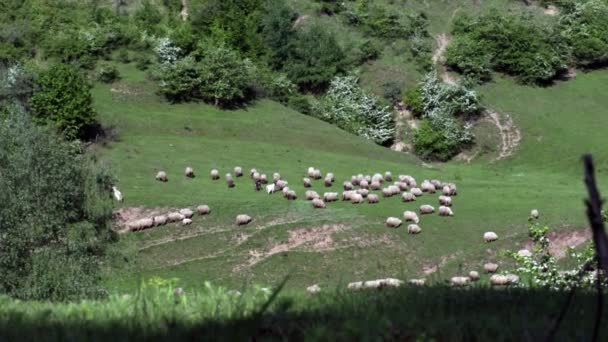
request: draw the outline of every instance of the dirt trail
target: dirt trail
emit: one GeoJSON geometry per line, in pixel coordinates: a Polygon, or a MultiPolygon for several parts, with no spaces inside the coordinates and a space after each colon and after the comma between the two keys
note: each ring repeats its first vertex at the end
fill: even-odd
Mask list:
{"type": "Polygon", "coordinates": [[[501,144],[498,156],[494,160],[501,160],[513,155],[521,140],[521,134],[519,130],[515,125],[510,115],[506,114],[501,114],[490,110],[485,112],[486,117],[499,129],[501,140],[501,144]]]}
{"type": "Polygon", "coordinates": [[[449,35],[443,33],[436,36],[437,48],[433,54],[432,58],[432,62],[439,67],[440,71],[440,76],[443,82],[449,84],[455,84],[456,80],[449,74],[445,65],[445,60],[444,55],[449,44],[450,40],[449,35]]]}
{"type": "Polygon", "coordinates": [[[412,147],[410,144],[405,143],[402,139],[405,132],[406,124],[412,129],[418,129],[418,123],[406,106],[403,102],[400,102],[395,105],[394,109],[396,113],[394,117],[395,123],[395,133],[394,142],[390,149],[398,152],[411,151],[412,147]]]}

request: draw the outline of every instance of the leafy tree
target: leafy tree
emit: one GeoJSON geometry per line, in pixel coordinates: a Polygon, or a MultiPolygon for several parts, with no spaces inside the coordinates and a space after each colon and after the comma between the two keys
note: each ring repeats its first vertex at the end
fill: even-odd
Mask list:
{"type": "Polygon", "coordinates": [[[95,112],[92,106],[91,86],[80,72],[72,66],[61,64],[56,64],[46,71],[41,72],[36,79],[36,90],[30,101],[30,105],[35,121],[39,123],[55,125],[68,139],[83,138],[85,129],[95,122],[95,112]]]}
{"type": "Polygon", "coordinates": [[[567,42],[571,47],[572,54],[576,63],[580,66],[585,67],[600,67],[608,64],[608,2],[604,0],[587,0],[589,1],[574,2],[570,8],[566,7],[564,15],[560,17],[560,21],[561,35],[566,38],[567,42]]]}
{"type": "Polygon", "coordinates": [[[0,192],[0,251],[0,292],[26,299],[70,300],[99,294],[99,266],[107,244],[116,238],[109,225],[112,216],[110,193],[112,181],[108,173],[94,165],[83,155],[79,153],[77,144],[66,142],[46,128],[35,126],[24,113],[13,110],[5,120],[0,122],[0,188],[4,190],[0,192]]]}
{"type": "Polygon", "coordinates": [[[343,71],[343,67],[342,62],[344,58],[344,54],[341,48],[338,44],[333,34],[328,32],[318,25],[313,25],[307,30],[297,32],[296,37],[290,49],[289,58],[285,65],[284,70],[287,74],[289,78],[303,90],[318,91],[325,89],[332,79],[335,76],[343,71]]]}
{"type": "Polygon", "coordinates": [[[120,77],[119,73],[117,69],[114,65],[106,63],[105,63],[100,66],[98,73],[98,77],[99,81],[106,83],[111,83],[119,79],[120,77]]]}
{"type": "Polygon", "coordinates": [[[200,79],[198,67],[193,57],[189,56],[179,60],[173,64],[166,63],[160,65],[158,70],[159,78],[160,93],[164,95],[169,101],[174,102],[188,101],[197,97],[201,81],[200,79]]]}
{"type": "Polygon", "coordinates": [[[262,21],[262,33],[265,45],[268,51],[269,64],[273,69],[278,70],[282,68],[289,55],[290,45],[295,34],[293,27],[293,20],[294,13],[284,1],[270,1],[266,4],[262,21]]]}

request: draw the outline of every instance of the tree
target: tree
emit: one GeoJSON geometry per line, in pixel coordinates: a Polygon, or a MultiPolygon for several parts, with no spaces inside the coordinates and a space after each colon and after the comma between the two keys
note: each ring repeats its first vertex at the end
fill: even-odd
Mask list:
{"type": "Polygon", "coordinates": [[[285,65],[284,70],[290,79],[299,86],[302,90],[319,91],[324,90],[329,84],[332,78],[343,71],[343,67],[342,62],[344,58],[344,54],[333,34],[326,31],[319,25],[314,25],[307,30],[298,32],[290,49],[289,58],[285,65]]]}
{"type": "Polygon", "coordinates": [[[97,295],[99,288],[99,266],[107,244],[115,238],[109,224],[112,215],[110,193],[112,180],[108,173],[92,163],[83,155],[79,153],[78,144],[67,142],[46,128],[34,125],[25,113],[14,110],[0,124],[0,203],[0,275],[0,292],[26,299],[68,300],[97,295]]]}
{"type": "Polygon", "coordinates": [[[294,14],[285,1],[273,1],[267,3],[264,14],[262,18],[262,33],[265,45],[268,51],[269,63],[273,69],[278,70],[282,68],[289,55],[290,44],[294,36],[293,23],[292,19],[294,14]]]}
{"type": "Polygon", "coordinates": [[[48,71],[41,72],[36,79],[36,89],[30,101],[31,110],[35,121],[39,123],[56,125],[59,131],[63,133],[66,138],[70,139],[83,138],[87,127],[95,123],[95,112],[92,106],[91,86],[80,72],[72,66],[61,64],[53,65],[48,71]]]}

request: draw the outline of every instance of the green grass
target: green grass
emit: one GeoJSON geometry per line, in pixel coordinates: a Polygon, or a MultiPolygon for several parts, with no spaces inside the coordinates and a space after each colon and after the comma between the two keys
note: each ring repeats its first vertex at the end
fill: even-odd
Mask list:
{"type": "MultiPolygon", "coordinates": [[[[439,282],[455,274],[479,268],[487,261],[507,262],[500,252],[506,249],[516,249],[527,237],[526,218],[531,208],[539,208],[545,221],[555,229],[583,228],[586,224],[581,200],[584,196],[579,161],[581,153],[595,152],[602,186],[606,184],[606,152],[602,149],[603,133],[592,128],[606,126],[606,111],[600,84],[605,84],[608,73],[602,72],[580,75],[577,79],[548,88],[535,88],[520,86],[507,79],[500,79],[481,88],[487,106],[510,113],[522,131],[523,141],[515,156],[505,161],[492,162],[492,151],[470,164],[456,163],[425,165],[410,155],[397,153],[269,101],[260,101],[242,110],[223,111],[201,103],[171,105],[154,96],[154,88],[132,65],[120,66],[122,81],[111,85],[97,85],[94,89],[95,105],[104,124],[116,127],[120,139],[96,150],[111,163],[118,177],[118,186],[125,195],[125,206],[172,208],[210,204],[213,214],[204,218],[196,217],[191,227],[172,225],[122,236],[141,250],[136,257],[137,267],[123,271],[115,269],[108,275],[106,283],[110,290],[127,291],[137,288],[140,279],[157,275],[177,277],[185,288],[197,287],[206,280],[236,289],[250,284],[274,284],[291,274],[287,289],[301,289],[314,283],[331,286],[357,280],[386,277],[409,278],[424,276],[423,267],[441,263],[440,272],[429,277],[439,282]],[[417,236],[408,235],[403,227],[395,230],[384,227],[384,220],[425,203],[436,205],[436,197],[426,195],[414,203],[404,204],[397,198],[382,199],[380,204],[355,206],[345,202],[331,203],[326,210],[315,210],[302,198],[305,190],[300,183],[308,166],[317,166],[324,172],[334,172],[338,180],[331,191],[341,191],[341,182],[354,174],[390,171],[394,174],[412,174],[418,179],[437,178],[458,183],[460,193],[455,199],[454,218],[442,218],[435,215],[421,218],[423,233],[417,236]],[[300,197],[297,201],[286,201],[277,194],[271,196],[253,191],[253,183],[247,177],[237,178],[235,189],[228,189],[223,181],[211,181],[207,172],[217,167],[223,175],[237,165],[247,170],[254,167],[270,176],[278,170],[300,197]],[[340,231],[332,234],[332,242],[322,248],[314,248],[315,241],[277,253],[250,266],[250,251],[265,252],[288,241],[290,230],[324,226],[339,225],[340,231]],[[245,213],[255,217],[251,226],[237,228],[234,224],[235,215],[245,213]],[[496,231],[501,239],[490,246],[482,243],[482,233],[489,230],[496,231]],[[167,170],[170,180],[167,184],[153,179],[158,170],[167,170]],[[193,166],[198,176],[191,180],[182,175],[187,165],[193,166]],[[540,131],[544,137],[541,144],[535,137],[540,131]],[[577,106],[583,96],[589,101],[577,106]]],[[[321,182],[315,182],[313,189],[321,193],[326,191],[321,182]]]]}

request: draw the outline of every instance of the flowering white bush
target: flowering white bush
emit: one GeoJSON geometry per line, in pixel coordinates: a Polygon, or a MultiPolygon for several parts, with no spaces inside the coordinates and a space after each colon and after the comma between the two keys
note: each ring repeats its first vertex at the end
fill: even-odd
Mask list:
{"type": "Polygon", "coordinates": [[[328,122],[333,123],[343,129],[371,140],[379,144],[382,144],[393,138],[394,133],[394,124],[392,112],[385,106],[381,106],[377,98],[364,92],[358,85],[358,79],[352,76],[334,78],[326,95],[316,106],[315,110],[318,117],[328,122]]]}
{"type": "Polygon", "coordinates": [[[160,63],[163,64],[173,64],[177,61],[179,57],[182,49],[174,45],[168,37],[158,39],[156,46],[154,50],[157,56],[160,63]]]}

